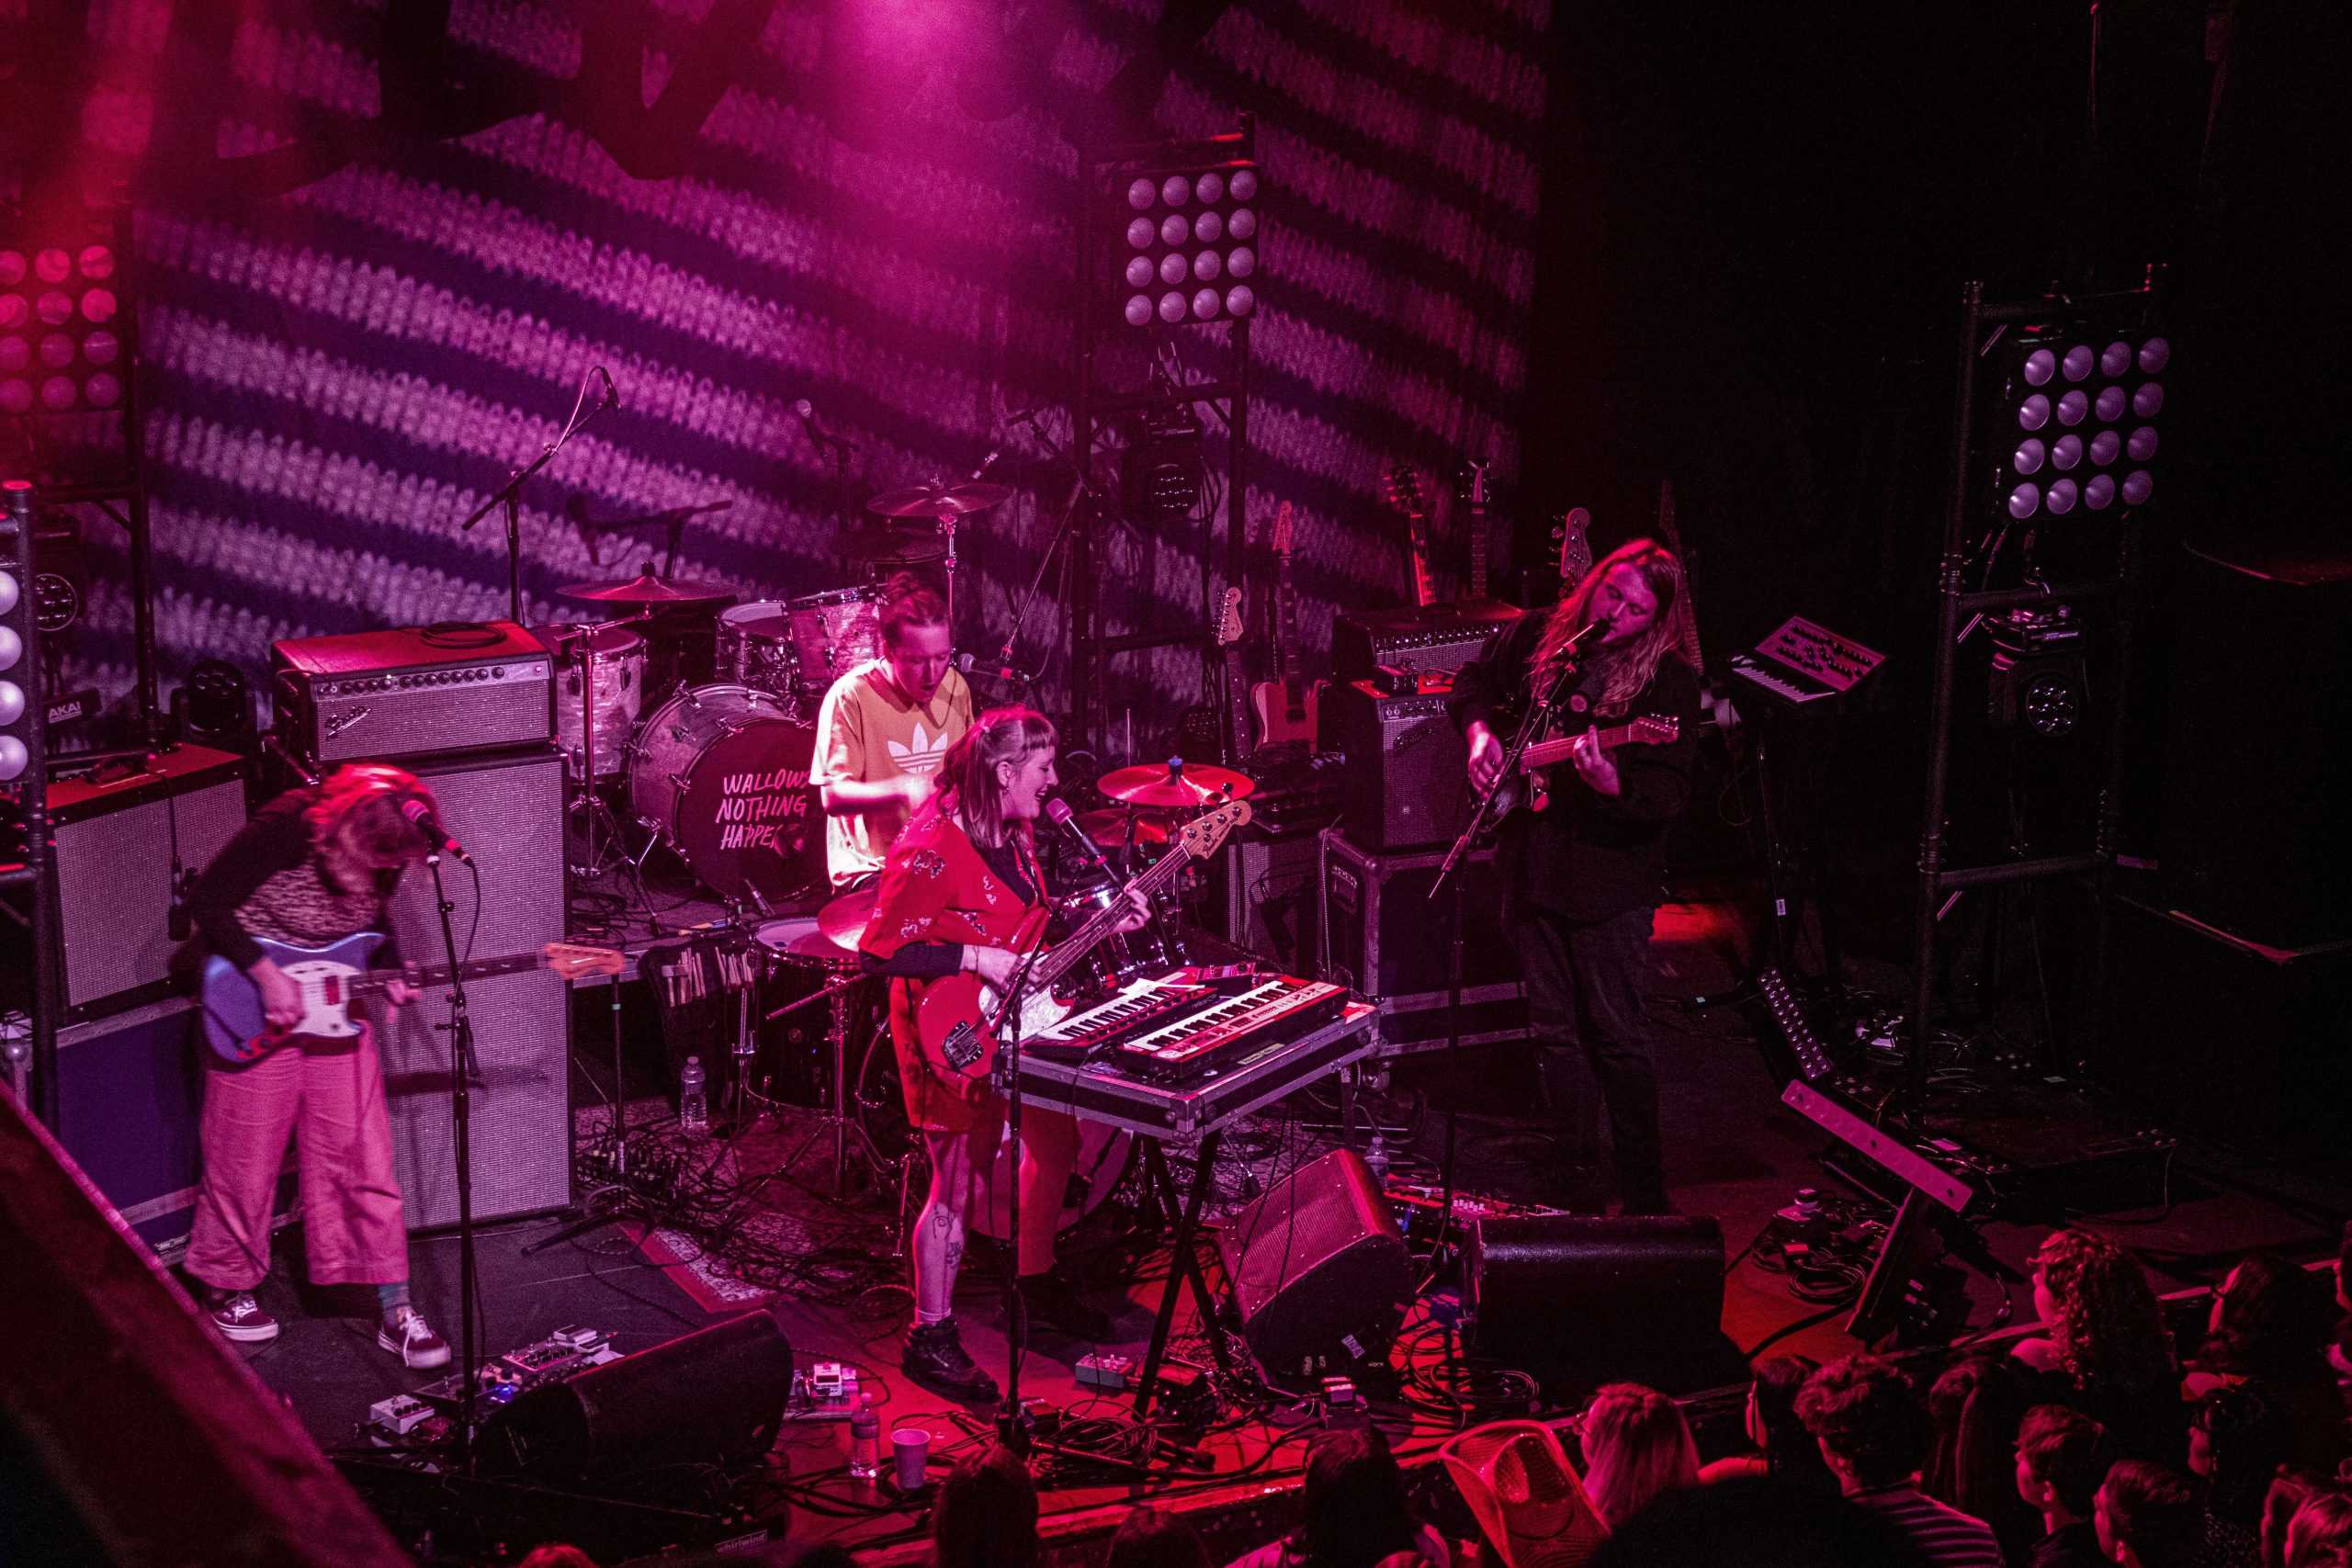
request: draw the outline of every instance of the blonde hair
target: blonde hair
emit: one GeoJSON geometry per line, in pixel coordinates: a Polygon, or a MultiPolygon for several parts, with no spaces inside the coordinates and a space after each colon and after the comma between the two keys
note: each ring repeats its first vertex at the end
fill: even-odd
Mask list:
{"type": "MultiPolygon", "coordinates": [[[[1057,731],[1046,716],[1021,705],[984,711],[948,750],[941,763],[935,790],[914,817],[917,824],[938,815],[959,822],[967,835],[981,848],[998,848],[1014,837],[1015,828],[1003,818],[1003,792],[994,770],[1001,761],[1018,768],[1033,752],[1057,745],[1057,731]]],[[[1024,841],[1031,835],[1030,824],[1022,823],[1017,828],[1024,841]]]]}
{"type": "Polygon", "coordinates": [[[1614,568],[1634,567],[1656,600],[1656,609],[1649,626],[1628,645],[1593,651],[1587,659],[1601,673],[1602,686],[1597,707],[1601,714],[1614,716],[1627,711],[1679,642],[1675,607],[1680,593],[1681,566],[1672,552],[1649,538],[1638,538],[1618,547],[1594,565],[1550,614],[1531,667],[1533,688],[1539,694],[1559,674],[1568,638],[1590,620],[1590,602],[1614,568]]]}
{"type": "Polygon", "coordinates": [[[1605,1385],[1597,1392],[1583,1418],[1580,1438],[1585,1464],[1584,1488],[1603,1522],[1615,1530],[1663,1493],[1698,1484],[1699,1468],[1695,1442],[1679,1406],[1662,1394],[1643,1385],[1629,1382],[1605,1385]]]}

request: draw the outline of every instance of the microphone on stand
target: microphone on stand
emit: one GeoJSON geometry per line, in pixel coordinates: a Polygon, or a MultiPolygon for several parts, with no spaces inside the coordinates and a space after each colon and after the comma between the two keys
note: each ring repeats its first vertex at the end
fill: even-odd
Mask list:
{"type": "Polygon", "coordinates": [[[978,674],[1012,683],[1024,685],[1032,683],[1035,678],[1028,672],[1013,666],[984,661],[975,652],[966,651],[956,655],[955,662],[957,669],[966,675],[978,674]]]}
{"type": "Polygon", "coordinates": [[[1106,874],[1110,873],[1110,868],[1100,848],[1076,821],[1075,814],[1066,801],[1055,797],[1045,804],[1045,816],[1063,830],[1079,848],[1089,863],[1106,874]]]}
{"type": "Polygon", "coordinates": [[[605,396],[605,407],[616,410],[622,405],[613,378],[605,367],[597,365],[594,368],[594,374],[601,381],[605,396]]]}
{"type": "Polygon", "coordinates": [[[1001,446],[989,451],[967,478],[967,483],[977,483],[983,479],[985,476],[999,461],[1003,454],[1001,446]]]}
{"type": "Polygon", "coordinates": [[[447,853],[469,868],[474,865],[473,860],[440,823],[431,805],[418,795],[407,795],[401,799],[400,812],[422,833],[436,853],[447,853]]]}
{"type": "Polygon", "coordinates": [[[800,422],[812,443],[821,447],[829,446],[853,449],[855,444],[836,436],[823,426],[818,417],[813,404],[808,398],[794,400],[792,411],[800,422]]]}
{"type": "Polygon", "coordinates": [[[1563,646],[1563,653],[1571,658],[1580,654],[1589,644],[1606,633],[1611,624],[1603,619],[1590,622],[1569,637],[1563,646]]]}

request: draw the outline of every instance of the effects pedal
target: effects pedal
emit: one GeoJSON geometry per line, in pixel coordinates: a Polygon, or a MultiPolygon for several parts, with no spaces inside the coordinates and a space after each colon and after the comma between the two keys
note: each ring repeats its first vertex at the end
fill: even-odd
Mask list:
{"type": "Polygon", "coordinates": [[[1075,1365],[1075,1381],[1080,1386],[1098,1389],[1111,1393],[1124,1392],[1130,1387],[1136,1366],[1131,1358],[1120,1354],[1094,1352],[1082,1356],[1075,1365]]]}
{"type": "Polygon", "coordinates": [[[836,1361],[820,1361],[796,1375],[784,1416],[786,1421],[847,1421],[858,1407],[860,1392],[859,1373],[854,1367],[836,1361]]]}

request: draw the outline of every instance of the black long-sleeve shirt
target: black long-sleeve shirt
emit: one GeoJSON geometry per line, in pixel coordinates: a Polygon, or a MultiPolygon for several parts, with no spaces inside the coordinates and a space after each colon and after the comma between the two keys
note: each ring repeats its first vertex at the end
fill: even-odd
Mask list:
{"type": "MultiPolygon", "coordinates": [[[[1498,831],[1511,898],[1572,921],[1593,922],[1657,903],[1661,897],[1665,830],[1687,806],[1700,703],[1696,675],[1679,657],[1669,653],[1625,714],[1597,715],[1591,706],[1600,685],[1598,657],[1589,655],[1554,723],[1555,734],[1572,734],[1596,724],[1603,728],[1643,716],[1675,718],[1679,739],[1666,746],[1630,744],[1611,750],[1622,790],[1612,798],[1592,790],[1566,761],[1551,770],[1551,801],[1545,812],[1515,811],[1498,831]]],[[[1502,733],[1532,705],[1529,672],[1547,616],[1531,614],[1504,630],[1457,675],[1451,712],[1460,728],[1480,720],[1502,733]]]]}

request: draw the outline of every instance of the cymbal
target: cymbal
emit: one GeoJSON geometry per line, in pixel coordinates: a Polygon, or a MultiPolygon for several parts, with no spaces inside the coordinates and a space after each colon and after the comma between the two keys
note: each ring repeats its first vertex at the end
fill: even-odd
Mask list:
{"type": "Polygon", "coordinates": [[[1123,807],[1107,807],[1077,813],[1074,818],[1081,831],[1101,847],[1115,849],[1127,847],[1131,843],[1142,845],[1166,844],[1170,836],[1166,824],[1155,817],[1134,812],[1123,807]]]}
{"type": "Polygon", "coordinates": [[[881,522],[843,534],[843,551],[852,558],[876,564],[885,563],[904,564],[935,561],[944,556],[944,547],[936,530],[926,524],[881,522]]]}
{"type": "Polygon", "coordinates": [[[873,915],[876,898],[876,888],[870,886],[831,899],[820,908],[818,915],[818,931],[845,951],[854,952],[873,915]]]}
{"type": "Polygon", "coordinates": [[[556,591],[557,597],[576,602],[648,605],[716,604],[735,600],[738,591],[717,583],[694,580],[673,581],[648,573],[627,582],[566,584],[556,591]]]}
{"type": "Polygon", "coordinates": [[[937,481],[928,484],[884,491],[868,500],[866,510],[885,516],[905,517],[970,513],[993,507],[1011,498],[1013,492],[1009,486],[986,482],[967,482],[952,485],[937,481]]]}
{"type": "Polygon", "coordinates": [[[1254,788],[1254,781],[1233,770],[1204,763],[1144,764],[1114,771],[1099,778],[1097,787],[1107,796],[1129,806],[1185,810],[1249,795],[1254,788]]]}
{"type": "Polygon", "coordinates": [[[786,943],[786,952],[790,956],[828,964],[857,961],[859,955],[854,944],[844,945],[821,930],[803,932],[786,943]]]}

